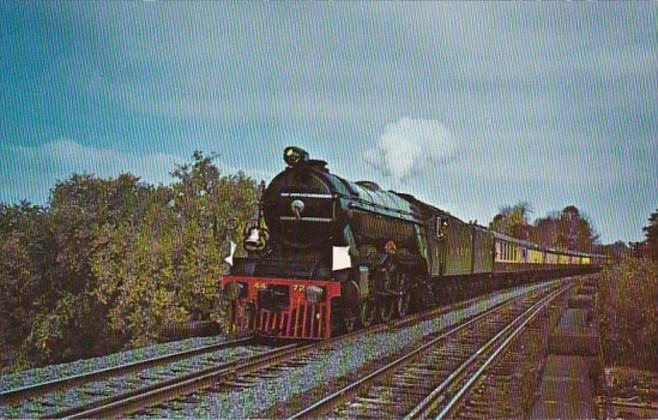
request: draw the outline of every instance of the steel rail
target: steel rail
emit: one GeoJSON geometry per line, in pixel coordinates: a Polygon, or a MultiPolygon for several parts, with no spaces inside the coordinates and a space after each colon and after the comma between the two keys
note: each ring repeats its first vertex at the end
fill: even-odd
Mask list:
{"type": "Polygon", "coordinates": [[[155,384],[91,402],[82,406],[57,412],[44,416],[44,418],[84,418],[115,417],[125,415],[168,400],[180,395],[184,395],[219,382],[223,382],[254,371],[278,362],[293,354],[302,347],[307,347],[313,345],[301,346],[297,344],[290,344],[243,359],[239,359],[216,366],[169,379],[155,384]]]}
{"type": "Polygon", "coordinates": [[[527,293],[499,304],[467,320],[461,324],[454,327],[413,350],[382,367],[333,393],[325,397],[308,407],[288,418],[291,419],[320,417],[325,414],[348,399],[356,395],[361,390],[392,371],[400,368],[417,356],[426,350],[434,346],[440,342],[467,328],[473,324],[502,310],[525,298],[534,290],[527,293]]]}
{"type": "Polygon", "coordinates": [[[480,359],[486,356],[486,352],[497,343],[503,340],[485,360],[483,364],[476,370],[447,402],[436,418],[444,418],[450,414],[484,372],[502,353],[519,334],[525,331],[527,327],[546,306],[560,295],[570,289],[573,285],[566,285],[544,297],[530,307],[512,321],[503,329],[475,352],[454,371],[404,418],[428,418],[445,399],[444,394],[462,375],[480,359]],[[513,332],[509,333],[513,328],[513,332]]]}
{"type": "MultiPolygon", "coordinates": [[[[332,345],[336,342],[367,334],[373,334],[405,326],[458,309],[462,308],[496,293],[472,298],[465,301],[447,305],[420,313],[414,314],[387,324],[380,324],[323,341],[305,345],[294,344],[256,355],[249,358],[241,359],[174,378],[155,384],[110,397],[100,399],[81,406],[68,409],[46,415],[45,418],[58,418],[63,417],[76,418],[103,417],[128,414],[139,410],[171,399],[178,395],[187,394],[214,384],[230,380],[238,376],[262,369],[289,357],[295,357],[311,351],[332,345]]],[[[503,305],[510,301],[499,304],[503,305]]]]}
{"type": "Polygon", "coordinates": [[[631,408],[651,410],[658,412],[658,403],[650,402],[641,402],[629,401],[625,399],[617,397],[612,397],[610,404],[617,407],[631,408]]]}
{"type": "Polygon", "coordinates": [[[24,400],[36,395],[43,395],[56,389],[67,388],[72,388],[73,386],[91,382],[109,377],[121,375],[132,372],[149,368],[155,366],[176,361],[219,350],[225,348],[248,344],[254,340],[254,336],[249,336],[178,352],[159,356],[93,371],[51,380],[44,382],[13,389],[0,392],[0,404],[7,404],[24,400]]]}

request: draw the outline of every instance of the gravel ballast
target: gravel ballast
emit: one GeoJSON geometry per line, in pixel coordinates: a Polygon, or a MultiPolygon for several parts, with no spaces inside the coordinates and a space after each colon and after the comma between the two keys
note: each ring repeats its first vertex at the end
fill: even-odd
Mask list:
{"type": "MultiPolygon", "coordinates": [[[[265,351],[269,347],[263,346],[239,346],[221,349],[160,366],[156,366],[136,372],[84,384],[67,390],[51,392],[14,405],[0,406],[0,418],[15,417],[29,417],[40,416],[58,411],[65,408],[81,405],[92,400],[122,392],[157,382],[164,379],[212,366],[226,361],[249,356],[257,352],[265,351]]],[[[2,376],[2,390],[6,390],[55,379],[84,373],[115,366],[224,342],[235,337],[216,336],[191,338],[175,342],[163,343],[97,358],[56,365],[2,376]]]]}

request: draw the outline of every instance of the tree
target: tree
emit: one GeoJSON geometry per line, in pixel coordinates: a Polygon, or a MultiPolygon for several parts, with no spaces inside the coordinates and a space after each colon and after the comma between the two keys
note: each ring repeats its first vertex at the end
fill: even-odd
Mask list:
{"type": "Polygon", "coordinates": [[[162,326],[200,319],[222,319],[223,315],[215,304],[220,293],[219,280],[223,272],[223,259],[228,240],[237,241],[255,206],[255,182],[242,174],[223,176],[213,162],[214,156],[206,156],[196,150],[192,163],[177,167],[172,173],[175,181],[168,187],[151,188],[144,198],[146,211],[138,223],[108,227],[100,237],[104,244],[95,255],[94,271],[99,280],[95,293],[98,299],[108,307],[108,325],[110,330],[134,346],[153,342],[162,326]]]}
{"type": "Polygon", "coordinates": [[[94,257],[105,244],[103,234],[122,225],[131,226],[141,222],[145,209],[143,199],[149,188],[139,182],[139,178],[129,174],[123,174],[115,179],[101,179],[89,174],[74,174],[67,180],[58,182],[51,191],[49,206],[49,215],[53,224],[53,245],[50,250],[53,255],[53,281],[49,293],[44,295],[47,309],[43,315],[35,319],[27,344],[30,357],[40,363],[69,360],[101,354],[120,345],[117,337],[107,325],[108,306],[94,292],[99,286],[99,271],[94,269],[94,257]]]}
{"type": "Polygon", "coordinates": [[[650,256],[654,261],[658,261],[658,209],[654,212],[653,212],[648,220],[651,223],[642,229],[645,233],[647,245],[650,256]]]}
{"type": "Polygon", "coordinates": [[[219,284],[229,239],[238,242],[255,209],[257,196],[255,182],[243,174],[222,175],[211,157],[195,150],[191,163],[174,169],[172,185],[155,187],[142,183],[135,175],[123,174],[114,179],[102,179],[90,174],[76,174],[54,185],[47,207],[34,206],[26,202],[15,205],[0,204],[0,369],[14,369],[93,356],[128,346],[138,346],[153,342],[165,324],[200,319],[213,319],[224,323],[224,311],[216,305],[220,292],[219,284]]]}
{"type": "Polygon", "coordinates": [[[621,261],[625,257],[632,254],[632,250],[625,242],[621,241],[616,241],[615,243],[602,245],[595,245],[592,250],[596,253],[607,255],[617,262],[621,261]]]}
{"type": "Polygon", "coordinates": [[[218,281],[223,272],[223,254],[228,247],[228,241],[239,242],[244,231],[257,204],[256,199],[257,195],[255,182],[240,172],[236,175],[222,176],[219,169],[212,163],[216,156],[204,156],[200,151],[194,151],[192,164],[178,167],[172,174],[176,180],[172,187],[174,191],[174,207],[179,215],[177,227],[180,239],[177,278],[177,290],[181,304],[195,319],[208,318],[216,309],[214,304],[219,294],[218,281]]]}
{"type": "Polygon", "coordinates": [[[577,207],[570,205],[563,209],[558,220],[557,227],[558,231],[557,236],[557,245],[562,248],[586,252],[590,252],[594,244],[598,242],[598,235],[591,226],[591,223],[588,217],[580,212],[577,207]]]}
{"type": "Polygon", "coordinates": [[[578,208],[572,205],[567,206],[560,212],[551,212],[547,216],[536,219],[532,226],[527,222],[532,207],[526,202],[521,202],[513,206],[503,206],[490,224],[490,229],[521,239],[530,240],[536,243],[548,246],[586,252],[592,251],[593,245],[598,243],[599,236],[594,229],[588,217],[580,212],[578,208]]]}
{"type": "Polygon", "coordinates": [[[52,274],[51,270],[52,260],[50,253],[51,245],[51,227],[46,210],[39,206],[34,206],[27,202],[13,205],[0,204],[0,368],[6,367],[23,368],[29,365],[24,349],[24,343],[31,330],[35,318],[44,305],[44,297],[48,292],[52,274]]]}
{"type": "Polygon", "coordinates": [[[644,369],[658,370],[658,324],[656,320],[658,316],[658,264],[648,259],[639,259],[626,256],[620,259],[617,264],[606,265],[598,277],[597,299],[595,299],[599,322],[599,330],[602,335],[602,342],[608,343],[603,348],[606,361],[609,365],[622,365],[644,369]]]}
{"type": "Polygon", "coordinates": [[[557,221],[559,217],[559,213],[552,212],[545,217],[536,219],[530,231],[530,240],[536,243],[554,247],[558,246],[557,245],[558,226],[557,221]]]}
{"type": "Polygon", "coordinates": [[[520,202],[513,206],[507,206],[501,207],[498,214],[494,217],[493,221],[489,224],[490,229],[507,234],[516,238],[525,240],[529,239],[530,230],[530,226],[527,219],[532,211],[530,204],[526,202],[520,202]]]}
{"type": "Polygon", "coordinates": [[[631,250],[630,254],[636,258],[651,258],[651,252],[648,241],[644,239],[644,241],[633,242],[629,242],[629,247],[630,245],[631,250]]]}

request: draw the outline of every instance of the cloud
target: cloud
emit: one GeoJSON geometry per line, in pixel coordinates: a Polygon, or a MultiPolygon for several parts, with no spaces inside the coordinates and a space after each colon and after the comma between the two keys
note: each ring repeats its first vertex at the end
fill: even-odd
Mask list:
{"type": "Polygon", "coordinates": [[[449,129],[436,120],[420,119],[412,119],[408,117],[404,117],[396,123],[388,124],[374,148],[367,151],[363,157],[365,162],[386,176],[391,176],[399,180],[407,179],[424,172],[429,172],[437,166],[445,165],[454,160],[456,147],[454,138],[449,129]]]}
{"type": "Polygon", "coordinates": [[[183,163],[185,159],[172,155],[159,153],[134,155],[116,150],[86,146],[65,137],[35,147],[15,146],[2,147],[1,152],[4,158],[0,166],[0,173],[14,175],[4,177],[0,184],[0,201],[15,202],[26,198],[38,203],[45,202],[49,191],[54,185],[56,181],[66,179],[74,173],[89,173],[101,177],[115,177],[122,173],[129,172],[150,183],[167,183],[170,179],[169,172],[174,169],[177,163],[183,163]]]}

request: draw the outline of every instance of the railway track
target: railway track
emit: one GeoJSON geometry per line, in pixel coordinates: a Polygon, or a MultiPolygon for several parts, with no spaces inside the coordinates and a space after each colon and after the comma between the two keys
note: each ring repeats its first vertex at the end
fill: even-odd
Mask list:
{"type": "MultiPolygon", "coordinates": [[[[130,378],[131,386],[125,386],[121,383],[113,388],[124,391],[110,396],[98,394],[99,398],[78,402],[77,406],[54,407],[47,411],[22,413],[13,416],[31,416],[85,418],[118,416],[139,413],[149,415],[153,413],[148,407],[162,407],[165,402],[189,398],[205,389],[212,393],[240,392],[258,380],[267,380],[269,374],[275,376],[283,370],[293,371],[321,359],[327,351],[339,349],[342,342],[396,330],[445,314],[458,312],[483,299],[493,297],[494,293],[486,296],[482,296],[410,316],[392,323],[379,325],[325,341],[309,344],[292,344],[227,360],[216,359],[209,366],[202,369],[189,369],[183,371],[192,372],[176,376],[171,374],[165,375],[164,379],[148,384],[139,384],[141,378],[130,378]]],[[[38,389],[57,389],[75,384],[97,381],[106,376],[118,376],[143,369],[149,364],[166,364],[168,360],[181,359],[194,352],[198,354],[204,350],[195,348],[192,352],[170,355],[145,361],[141,368],[138,363],[110,369],[107,373],[101,370],[95,380],[92,373],[80,378],[75,377],[59,379],[56,384],[42,384],[26,393],[39,393],[38,389]]],[[[247,346],[250,342],[249,338],[230,342],[238,346],[247,346]]],[[[496,308],[509,306],[512,302],[497,304],[496,308]]],[[[13,394],[5,396],[16,398],[18,390],[11,390],[13,394]]],[[[226,347],[230,343],[221,343],[226,347]]],[[[485,319],[482,315],[477,319],[485,319]]],[[[176,374],[182,373],[180,368],[176,374]]]]}
{"type": "Polygon", "coordinates": [[[160,365],[173,362],[198,355],[215,351],[229,347],[234,347],[240,345],[247,345],[253,341],[253,337],[250,336],[215,344],[169,354],[98,370],[55,379],[48,381],[11,389],[0,392],[0,404],[10,404],[36,396],[42,395],[60,389],[66,389],[75,386],[103,379],[109,377],[122,375],[160,365]]]}
{"type": "Polygon", "coordinates": [[[362,335],[373,334],[393,328],[398,328],[471,303],[479,298],[475,298],[450,306],[412,315],[391,324],[382,324],[324,341],[310,344],[292,344],[254,355],[190,373],[109,397],[100,399],[75,407],[48,414],[46,418],[89,418],[118,416],[139,412],[145,409],[213,386],[224,390],[238,388],[245,384],[244,377],[258,371],[274,367],[278,364],[289,364],[292,368],[309,361],[310,354],[320,349],[333,346],[341,341],[362,335]]]}
{"type": "Polygon", "coordinates": [[[176,397],[190,393],[217,383],[221,383],[236,379],[239,375],[244,375],[291,356],[299,351],[302,346],[298,344],[291,344],[248,357],[224,363],[205,369],[169,379],[155,384],[92,402],[88,404],[54,413],[46,417],[64,418],[91,418],[119,416],[138,411],[144,408],[162,403],[176,397]]]}
{"type": "MultiPolygon", "coordinates": [[[[217,358],[213,357],[216,352],[219,358],[223,350],[258,347],[253,336],[249,336],[199,347],[101,369],[9,389],[0,392],[0,405],[6,409],[5,414],[14,412],[18,415],[43,415],[44,411],[57,406],[48,400],[48,396],[59,393],[80,390],[77,401],[92,398],[102,394],[91,389],[85,389],[85,385],[97,383],[112,379],[117,380],[127,377],[128,382],[135,379],[133,375],[141,376],[145,370],[173,364],[200,356],[209,355],[208,360],[201,360],[199,364],[216,363],[217,358]],[[30,406],[28,412],[20,408],[26,406],[30,406]]],[[[63,397],[54,399],[61,401],[67,399],[63,397]]]]}
{"type": "Polygon", "coordinates": [[[361,377],[291,416],[291,418],[306,418],[322,416],[353,418],[372,415],[389,418],[425,418],[430,416],[451,417],[474,385],[514,339],[525,330],[535,317],[555,298],[567,290],[571,285],[566,285],[540,298],[525,295],[489,310],[449,330],[430,337],[421,343],[411,346],[399,357],[365,376],[361,377]]]}

